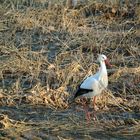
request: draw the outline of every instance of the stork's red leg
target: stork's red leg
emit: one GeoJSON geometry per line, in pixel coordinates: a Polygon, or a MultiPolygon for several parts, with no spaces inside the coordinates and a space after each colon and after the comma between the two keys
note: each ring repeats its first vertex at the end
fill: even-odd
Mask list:
{"type": "Polygon", "coordinates": [[[86,119],[88,122],[91,120],[90,113],[88,110],[88,107],[85,103],[84,106],[83,106],[85,111],[86,119]]]}
{"type": "Polygon", "coordinates": [[[93,107],[95,111],[96,101],[96,96],[94,96],[93,99],[93,107]]]}

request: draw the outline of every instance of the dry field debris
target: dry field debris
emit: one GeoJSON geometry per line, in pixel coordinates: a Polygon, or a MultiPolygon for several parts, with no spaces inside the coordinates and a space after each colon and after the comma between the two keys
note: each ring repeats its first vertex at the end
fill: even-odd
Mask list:
{"type": "Polygon", "coordinates": [[[8,1],[1,0],[0,11],[0,107],[0,137],[12,139],[12,138],[31,139],[34,135],[34,139],[52,138],[57,139],[61,139],[65,138],[72,139],[76,139],[72,130],[76,129],[77,136],[85,139],[100,138],[98,132],[104,132],[106,138],[114,137],[127,138],[127,135],[138,136],[140,131],[140,42],[140,4],[138,0],[133,1],[129,0],[125,1],[118,0],[112,1],[108,0],[103,2],[99,1],[85,0],[79,1],[75,3],[70,3],[73,1],[65,1],[51,0],[53,1],[37,0],[30,1],[22,0],[6,0],[8,1]],[[108,69],[109,77],[109,88],[97,99],[97,105],[101,111],[97,111],[97,121],[91,123],[91,127],[88,131],[85,127],[84,117],[81,112],[76,113],[75,106],[79,106],[80,100],[75,103],[75,105],[69,106],[68,101],[73,95],[81,80],[91,74],[96,72],[98,68],[96,61],[98,53],[106,54],[109,58],[113,66],[112,69],[108,69]],[[93,136],[92,131],[96,132],[93,136]],[[56,132],[55,136],[52,132],[56,132]],[[39,118],[37,114],[40,114],[39,118]],[[67,132],[71,132],[71,135],[67,132]],[[79,121],[81,119],[84,121],[79,121]]]}

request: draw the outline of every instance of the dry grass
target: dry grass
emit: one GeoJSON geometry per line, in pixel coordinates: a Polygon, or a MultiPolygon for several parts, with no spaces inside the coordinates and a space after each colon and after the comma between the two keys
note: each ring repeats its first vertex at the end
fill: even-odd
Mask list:
{"type": "MultiPolygon", "coordinates": [[[[113,68],[107,72],[109,72],[109,89],[107,90],[98,98],[97,103],[100,109],[111,114],[116,113],[115,115],[120,116],[122,112],[127,113],[140,113],[139,92],[140,94],[140,62],[139,21],[139,4],[129,3],[122,4],[116,3],[102,3],[89,1],[88,3],[79,5],[75,8],[70,9],[62,3],[53,4],[56,2],[54,1],[50,4],[49,4],[43,0],[38,0],[31,4],[23,0],[19,1],[2,2],[0,9],[0,81],[0,105],[12,107],[16,106],[29,105],[39,106],[40,105],[47,106],[47,108],[66,110],[69,108],[68,101],[74,93],[81,80],[91,74],[96,72],[98,66],[96,63],[96,58],[98,53],[102,53],[107,55],[111,61],[113,68]]],[[[139,132],[139,118],[132,119],[127,122],[122,119],[115,121],[115,118],[111,120],[106,120],[106,113],[103,119],[97,121],[101,126],[106,126],[106,130],[112,131],[112,129],[121,128],[117,130],[118,134],[122,132],[125,134],[129,133],[128,127],[131,126],[132,133],[131,134],[139,132]]],[[[9,118],[1,112],[1,123],[0,123],[2,130],[12,129],[11,127],[16,129],[14,133],[19,137],[18,133],[26,127],[24,123],[9,118]]],[[[45,128],[48,122],[44,122],[43,126],[37,124],[41,127],[45,128]]],[[[73,124],[67,129],[73,129],[73,124]]],[[[62,129],[67,126],[62,125],[62,129]]],[[[60,135],[57,139],[62,139],[60,135]]],[[[77,119],[78,115],[73,118],[77,119]]],[[[54,126],[50,126],[49,130],[54,126]]],[[[77,130],[84,129],[84,127],[77,130]]]]}

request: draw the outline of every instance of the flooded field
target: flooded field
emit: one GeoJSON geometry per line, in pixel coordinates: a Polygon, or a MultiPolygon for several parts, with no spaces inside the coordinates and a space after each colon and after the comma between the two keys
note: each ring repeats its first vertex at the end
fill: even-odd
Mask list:
{"type": "Polygon", "coordinates": [[[79,2],[75,5],[56,0],[48,1],[39,0],[31,1],[20,0],[6,1],[2,0],[0,8],[0,140],[44,140],[48,139],[53,140],[93,139],[98,140],[140,140],[140,48],[140,5],[138,1],[104,1],[98,1],[87,0],[79,2]],[[80,99],[70,106],[69,102],[76,90],[82,79],[97,71],[99,66],[96,60],[99,53],[105,54],[110,60],[113,68],[108,68],[109,82],[108,88],[97,99],[98,110],[94,112],[90,101],[89,106],[92,113],[92,120],[88,123],[85,118],[85,114],[80,99]]]}

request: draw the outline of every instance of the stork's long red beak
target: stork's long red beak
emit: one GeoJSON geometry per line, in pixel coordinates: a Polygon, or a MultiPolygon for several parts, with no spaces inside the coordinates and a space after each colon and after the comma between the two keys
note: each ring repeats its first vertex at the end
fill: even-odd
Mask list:
{"type": "Polygon", "coordinates": [[[107,58],[105,61],[105,64],[109,66],[109,67],[113,67],[112,66],[107,58]]]}

